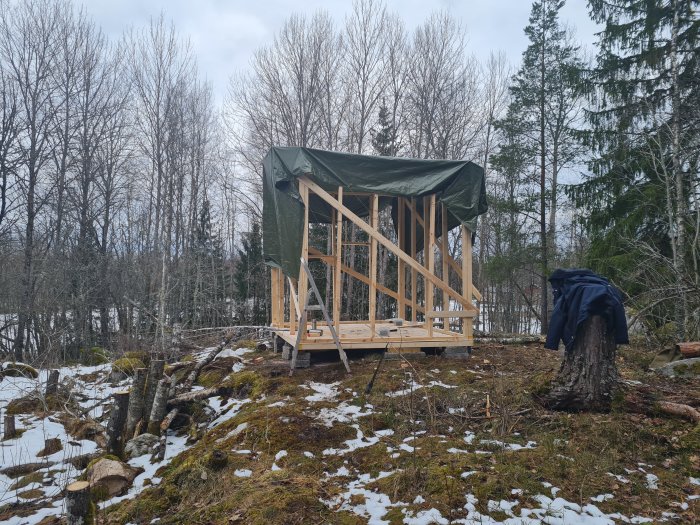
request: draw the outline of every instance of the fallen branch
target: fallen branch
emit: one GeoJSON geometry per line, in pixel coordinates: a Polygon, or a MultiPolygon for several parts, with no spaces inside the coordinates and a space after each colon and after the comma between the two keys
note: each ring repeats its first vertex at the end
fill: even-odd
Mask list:
{"type": "Polygon", "coordinates": [[[664,413],[685,418],[700,424],[700,411],[688,405],[664,401],[659,401],[658,406],[659,410],[664,413]]]}
{"type": "Polygon", "coordinates": [[[13,478],[31,473],[43,468],[50,467],[56,464],[56,462],[50,461],[46,461],[42,462],[36,462],[17,465],[7,467],[0,469],[0,473],[9,477],[13,478]]]}

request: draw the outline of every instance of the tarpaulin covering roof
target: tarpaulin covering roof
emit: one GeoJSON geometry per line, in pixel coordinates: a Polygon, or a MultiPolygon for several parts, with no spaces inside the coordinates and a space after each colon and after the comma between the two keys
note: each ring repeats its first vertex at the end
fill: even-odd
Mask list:
{"type": "MultiPolygon", "coordinates": [[[[445,205],[448,212],[448,228],[463,224],[474,231],[477,217],[487,210],[484,169],[467,160],[430,160],[372,156],[335,152],[299,147],[273,147],[263,159],[263,240],[265,260],[267,264],[281,268],[286,275],[294,278],[298,277],[303,238],[304,206],[294,179],[306,176],[328,192],[335,192],[341,185],[344,192],[377,193],[381,195],[380,206],[392,206],[392,216],[396,222],[397,197],[422,197],[435,194],[437,202],[445,205]]],[[[312,194],[309,209],[310,222],[330,223],[332,208],[318,197],[312,194]]],[[[348,196],[343,198],[343,204],[360,216],[368,216],[367,198],[348,196]]],[[[440,205],[436,210],[436,225],[441,223],[440,205]]],[[[422,210],[422,199],[417,199],[418,210],[422,210]]],[[[418,238],[422,248],[422,233],[418,238]]]]}

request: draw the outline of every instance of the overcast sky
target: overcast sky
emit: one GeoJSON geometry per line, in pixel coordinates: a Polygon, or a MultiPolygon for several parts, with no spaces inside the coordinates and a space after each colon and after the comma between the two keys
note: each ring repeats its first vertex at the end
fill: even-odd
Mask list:
{"type": "MultiPolygon", "coordinates": [[[[162,12],[174,22],[181,35],[189,37],[202,74],[211,82],[217,99],[221,101],[225,95],[231,74],[247,67],[254,50],[270,42],[287,17],[294,12],[311,13],[318,9],[325,9],[340,25],[351,8],[352,0],[84,0],[84,5],[95,20],[111,38],[118,38],[127,28],[143,26],[162,12]]],[[[469,50],[479,58],[486,57],[493,50],[503,50],[513,65],[517,65],[527,44],[523,31],[528,19],[531,4],[530,0],[386,0],[389,10],[400,13],[410,31],[424,21],[432,11],[443,9],[450,12],[463,23],[467,34],[469,50]]],[[[562,12],[563,21],[576,29],[576,35],[583,45],[591,46],[594,40],[595,25],[588,18],[585,0],[569,0],[562,12]]]]}

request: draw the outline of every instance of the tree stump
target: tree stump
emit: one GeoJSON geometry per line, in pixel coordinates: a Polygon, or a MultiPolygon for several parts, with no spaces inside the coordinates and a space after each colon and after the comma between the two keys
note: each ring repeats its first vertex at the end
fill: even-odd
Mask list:
{"type": "Polygon", "coordinates": [[[580,326],[571,349],[567,351],[552,390],[544,397],[544,403],[549,409],[572,411],[609,411],[614,389],[617,383],[618,376],[615,362],[616,346],[614,335],[608,328],[606,320],[602,316],[595,315],[590,317],[580,326]]]}
{"type": "Polygon", "coordinates": [[[49,371],[49,373],[45,390],[45,395],[46,397],[57,394],[58,389],[59,377],[59,370],[53,369],[49,371]]]}
{"type": "Polygon", "coordinates": [[[15,417],[14,415],[7,415],[7,413],[4,417],[4,439],[12,439],[17,435],[15,417]]]}
{"type": "Polygon", "coordinates": [[[133,385],[130,391],[129,402],[128,406],[125,437],[125,441],[131,440],[134,436],[138,422],[143,418],[144,412],[145,396],[144,398],[147,373],[147,369],[143,368],[135,369],[133,385]]]}
{"type": "Polygon", "coordinates": [[[115,392],[113,396],[114,400],[107,429],[107,452],[122,458],[124,444],[125,444],[124,436],[130,392],[128,391],[115,392]]]}
{"type": "Polygon", "coordinates": [[[153,403],[158,385],[163,376],[165,367],[165,360],[151,360],[149,367],[147,382],[144,397],[144,414],[143,418],[146,424],[142,425],[142,432],[146,432],[146,428],[149,416],[151,412],[153,403]]]}
{"type": "Polygon", "coordinates": [[[90,486],[87,481],[78,481],[69,484],[66,490],[66,521],[67,525],[91,525],[93,522],[93,516],[91,499],[90,486]]]}
{"type": "Polygon", "coordinates": [[[167,405],[170,383],[168,379],[161,379],[158,385],[154,399],[149,419],[148,428],[148,433],[156,435],[160,435],[160,425],[166,414],[167,410],[167,405]]]}

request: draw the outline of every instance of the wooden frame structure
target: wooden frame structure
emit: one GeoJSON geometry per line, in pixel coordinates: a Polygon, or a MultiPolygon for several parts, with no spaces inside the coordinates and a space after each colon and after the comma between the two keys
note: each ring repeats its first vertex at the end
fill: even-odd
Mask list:
{"type": "MultiPolygon", "coordinates": [[[[305,261],[319,260],[330,267],[332,275],[332,305],[327,305],[336,331],[345,350],[388,347],[392,350],[468,346],[473,345],[473,318],[479,314],[472,299],[481,300],[481,295],[472,283],[472,254],[471,231],[460,225],[460,237],[463,255],[461,264],[450,256],[448,248],[448,226],[447,213],[443,204],[441,225],[436,225],[436,195],[423,196],[423,215],[419,214],[416,198],[398,197],[398,245],[379,232],[379,193],[346,193],[341,186],[334,192],[328,192],[306,176],[298,180],[299,193],[305,206],[304,227],[301,258],[305,261]],[[325,254],[309,245],[309,204],[311,195],[315,195],[330,206],[332,213],[330,230],[332,253],[325,254]],[[341,321],[342,273],[369,286],[368,320],[356,321],[341,321]],[[353,224],[368,235],[369,253],[369,276],[345,265],[342,258],[343,247],[353,245],[343,239],[344,222],[353,224]],[[395,255],[398,261],[397,289],[393,290],[377,283],[378,245],[395,255]],[[395,300],[401,324],[391,320],[377,320],[377,296],[379,292],[395,300]],[[367,222],[342,203],[345,196],[366,198],[369,203],[369,216],[367,222]],[[424,231],[422,263],[418,258],[417,239],[418,224],[424,231]],[[440,273],[435,272],[435,251],[440,251],[440,273]],[[453,289],[449,282],[460,282],[460,290],[453,289]],[[419,297],[419,280],[423,285],[423,298],[419,297]],[[404,230],[406,223],[411,226],[407,236],[404,230]],[[437,243],[436,227],[442,229],[437,243]],[[441,291],[436,303],[435,290],[441,291]],[[449,323],[454,319],[459,321],[455,326],[449,323]],[[409,246],[403,246],[409,237],[409,246]],[[436,320],[443,320],[437,327],[436,320]]],[[[298,281],[285,277],[280,269],[272,267],[271,272],[272,330],[287,343],[301,351],[335,349],[336,345],[328,330],[323,329],[324,323],[318,323],[316,331],[310,330],[302,310],[306,302],[309,284],[305,271],[301,271],[298,281]]]]}

